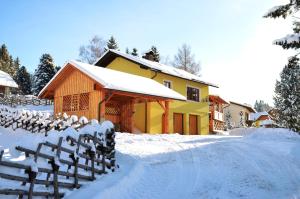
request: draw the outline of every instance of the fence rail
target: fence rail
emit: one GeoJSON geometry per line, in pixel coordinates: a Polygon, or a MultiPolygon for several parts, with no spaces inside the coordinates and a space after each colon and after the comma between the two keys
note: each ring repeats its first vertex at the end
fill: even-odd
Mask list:
{"type": "Polygon", "coordinates": [[[60,198],[64,196],[66,189],[77,189],[81,187],[83,182],[91,181],[95,180],[97,175],[105,174],[109,171],[115,171],[115,134],[113,126],[102,125],[98,124],[94,121],[88,121],[84,118],[78,119],[74,116],[69,116],[63,115],[55,119],[30,112],[20,112],[2,108],[0,111],[0,124],[6,128],[10,127],[14,129],[18,128],[31,129],[31,132],[42,133],[47,137],[47,132],[51,129],[57,129],[57,139],[51,139],[42,141],[32,148],[28,148],[21,146],[15,146],[16,150],[25,154],[25,161],[15,162],[3,159],[4,151],[0,152],[0,167],[16,170],[16,172],[5,172],[7,169],[0,170],[0,178],[11,181],[19,182],[20,186],[12,188],[10,187],[0,189],[0,195],[14,195],[22,198],[25,196],[32,198],[36,196],[43,197],[60,198]],[[69,127],[74,127],[74,136],[64,131],[69,127]],[[86,125],[90,125],[90,132],[85,132],[88,130],[82,130],[86,125]],[[21,169],[23,175],[18,175],[21,169]],[[45,125],[46,120],[50,121],[45,125]],[[39,129],[34,132],[33,129],[39,129]]]}

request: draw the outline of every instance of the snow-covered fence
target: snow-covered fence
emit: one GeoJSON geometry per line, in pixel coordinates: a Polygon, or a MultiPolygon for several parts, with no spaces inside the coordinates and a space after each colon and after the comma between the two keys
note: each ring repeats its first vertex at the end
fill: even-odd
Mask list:
{"type": "Polygon", "coordinates": [[[34,96],[13,95],[0,95],[0,104],[9,106],[14,107],[18,106],[19,105],[25,106],[26,105],[37,105],[35,106],[42,105],[52,105],[53,103],[53,101],[52,100],[44,99],[40,99],[34,96]]]}
{"type": "Polygon", "coordinates": [[[21,110],[13,109],[5,107],[1,107],[0,110],[0,125],[6,128],[11,127],[14,131],[18,128],[24,129],[33,133],[45,133],[45,135],[52,130],[56,130],[61,131],[67,129],[68,127],[72,127],[75,129],[79,129],[93,121],[87,121],[87,118],[83,117],[79,118],[74,115],[70,116],[66,114],[60,114],[54,117],[47,112],[32,111],[26,110],[21,110]]]}
{"type": "Polygon", "coordinates": [[[107,121],[100,124],[93,120],[90,124],[86,125],[78,131],[73,128],[68,128],[63,131],[50,131],[47,137],[42,137],[38,143],[28,143],[27,146],[17,146],[15,151],[25,153],[25,161],[19,162],[6,161],[3,157],[4,151],[0,151],[0,178],[4,179],[6,188],[0,187],[0,194],[9,195],[15,195],[21,198],[26,195],[30,198],[34,196],[41,196],[59,198],[63,197],[64,193],[67,189],[80,188],[83,183],[87,181],[92,181],[96,179],[96,175],[107,173],[106,169],[113,171],[115,170],[115,135],[113,123],[107,121]],[[14,181],[21,182],[21,185],[15,185],[14,181]],[[20,175],[17,170],[21,170],[22,174],[20,175]]]}

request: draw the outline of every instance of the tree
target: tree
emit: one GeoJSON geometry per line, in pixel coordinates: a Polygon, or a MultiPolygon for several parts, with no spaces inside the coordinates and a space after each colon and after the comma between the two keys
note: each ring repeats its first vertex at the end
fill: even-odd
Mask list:
{"type": "Polygon", "coordinates": [[[79,50],[80,61],[87,62],[87,63],[92,64],[97,61],[97,59],[101,57],[104,54],[105,50],[106,43],[103,39],[98,36],[94,36],[89,42],[89,44],[85,46],[81,46],[79,50]]]}
{"type": "Polygon", "coordinates": [[[20,61],[19,58],[17,58],[14,60],[12,56],[9,53],[7,48],[5,44],[3,44],[0,49],[0,70],[1,70],[8,73],[9,74],[14,78],[18,69],[20,65],[20,61]]]}
{"type": "Polygon", "coordinates": [[[262,112],[264,111],[268,112],[271,108],[269,105],[262,100],[256,100],[254,105],[254,109],[258,112],[262,112]]]}
{"type": "Polygon", "coordinates": [[[126,54],[130,54],[128,47],[127,46],[125,53],[126,51],[126,54]]]}
{"type": "Polygon", "coordinates": [[[148,52],[147,51],[143,57],[144,58],[152,61],[159,62],[160,60],[160,56],[158,51],[156,47],[154,46],[152,46],[150,50],[148,52]]]}
{"type": "Polygon", "coordinates": [[[111,36],[107,43],[107,49],[119,50],[118,47],[118,45],[114,37],[112,36],[111,36]]]}
{"type": "Polygon", "coordinates": [[[288,64],[284,68],[280,75],[280,80],[276,82],[275,91],[274,102],[275,106],[278,111],[277,123],[292,130],[300,133],[300,79],[300,75],[299,58],[293,56],[288,60],[288,64]]]}
{"type": "Polygon", "coordinates": [[[131,53],[131,55],[136,56],[138,56],[138,50],[135,48],[134,47],[131,53]]]}
{"type": "Polygon", "coordinates": [[[191,51],[191,47],[186,44],[184,44],[178,49],[178,53],[174,57],[173,65],[177,68],[181,69],[196,75],[199,75],[201,67],[200,66],[200,62],[196,62],[194,56],[191,51]]]}
{"type": "MultiPolygon", "coordinates": [[[[296,13],[300,8],[300,1],[298,0],[290,0],[288,4],[287,4],[276,6],[269,10],[264,16],[266,18],[277,18],[281,17],[285,19],[287,17],[296,13]]],[[[300,47],[300,21],[298,20],[299,21],[294,20],[293,25],[293,34],[290,34],[280,39],[274,41],[274,44],[282,46],[285,49],[299,49],[300,47]]],[[[297,17],[295,17],[295,19],[300,19],[297,17]]]]}
{"type": "Polygon", "coordinates": [[[31,84],[31,79],[30,75],[26,69],[25,66],[21,66],[23,67],[20,67],[16,74],[16,76],[15,80],[19,87],[19,89],[20,93],[26,95],[31,94],[32,85],[31,84]]]}
{"type": "Polygon", "coordinates": [[[15,73],[13,76],[13,78],[15,78],[19,69],[20,69],[20,61],[18,57],[14,60],[14,64],[12,65],[14,65],[14,69],[15,73]]]}
{"type": "MultiPolygon", "coordinates": [[[[300,132],[300,91],[300,82],[299,61],[298,54],[288,59],[288,63],[283,69],[280,75],[280,80],[276,81],[274,101],[275,107],[278,111],[277,123],[284,127],[300,132]]],[[[264,17],[269,18],[277,18],[281,17],[285,19],[289,16],[296,14],[300,8],[300,0],[290,0],[287,4],[276,6],[271,9],[266,13],[264,17]]],[[[275,40],[274,44],[282,46],[283,49],[292,49],[299,50],[300,46],[300,24],[299,17],[294,17],[293,28],[293,33],[286,36],[280,39],[275,40]]]]}
{"type": "Polygon", "coordinates": [[[54,64],[53,59],[50,54],[43,54],[40,59],[40,64],[39,64],[37,69],[36,69],[33,77],[34,83],[32,90],[34,95],[38,95],[39,93],[44,87],[51,79],[55,74],[56,73],[54,64]]]}

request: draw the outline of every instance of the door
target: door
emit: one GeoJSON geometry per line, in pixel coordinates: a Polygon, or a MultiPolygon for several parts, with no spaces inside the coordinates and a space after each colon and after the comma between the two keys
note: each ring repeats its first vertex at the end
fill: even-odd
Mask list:
{"type": "Polygon", "coordinates": [[[184,134],[183,133],[183,114],[179,113],[174,113],[173,116],[173,123],[174,133],[184,134]]]}
{"type": "Polygon", "coordinates": [[[192,135],[197,135],[198,133],[198,119],[197,115],[191,115],[190,113],[189,118],[189,134],[192,135]]]}

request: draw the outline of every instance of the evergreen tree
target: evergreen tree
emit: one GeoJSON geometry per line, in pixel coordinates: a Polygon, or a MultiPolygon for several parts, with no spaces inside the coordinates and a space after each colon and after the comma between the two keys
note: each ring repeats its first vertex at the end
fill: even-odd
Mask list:
{"type": "Polygon", "coordinates": [[[154,46],[152,46],[150,50],[148,52],[147,51],[143,57],[144,58],[152,61],[159,62],[160,60],[160,56],[158,51],[156,47],[154,46]]]}
{"type": "Polygon", "coordinates": [[[136,56],[138,56],[138,50],[135,48],[134,47],[131,53],[131,55],[136,56]]]}
{"type": "Polygon", "coordinates": [[[262,100],[256,100],[254,105],[254,109],[258,112],[262,112],[264,111],[268,112],[271,108],[269,105],[262,100]]]}
{"type": "Polygon", "coordinates": [[[56,73],[55,68],[53,61],[53,59],[50,54],[43,54],[40,59],[40,64],[39,64],[37,69],[36,69],[33,77],[34,83],[32,90],[34,95],[38,95],[39,93],[43,88],[51,79],[55,74],[56,73]]]}
{"type": "Polygon", "coordinates": [[[300,75],[299,58],[294,56],[289,59],[288,64],[284,68],[280,75],[280,80],[276,82],[274,101],[276,109],[278,110],[278,114],[277,123],[292,130],[300,133],[300,79],[300,75]]]}
{"type": "Polygon", "coordinates": [[[201,67],[200,66],[200,62],[196,62],[194,56],[191,51],[191,47],[186,44],[183,44],[181,48],[178,49],[178,51],[177,55],[175,55],[173,63],[174,66],[178,68],[186,71],[193,74],[198,75],[199,75],[201,67]]]}
{"type": "Polygon", "coordinates": [[[32,94],[31,93],[31,79],[30,74],[29,74],[24,66],[23,66],[21,67],[20,67],[16,74],[16,78],[15,78],[17,85],[18,83],[20,93],[24,95],[32,94]]]}
{"type": "Polygon", "coordinates": [[[20,69],[20,61],[18,57],[14,60],[14,73],[13,78],[15,78],[18,70],[20,69]]]}
{"type": "Polygon", "coordinates": [[[112,36],[111,36],[107,43],[107,49],[119,50],[118,47],[118,45],[114,37],[112,36]]]}
{"type": "Polygon", "coordinates": [[[126,54],[130,54],[128,47],[127,46],[125,53],[126,51],[126,54]]]}
{"type": "Polygon", "coordinates": [[[0,70],[1,70],[8,73],[11,71],[9,71],[12,60],[10,59],[12,59],[10,55],[9,54],[9,53],[5,44],[4,43],[1,47],[0,52],[0,70]]]}

